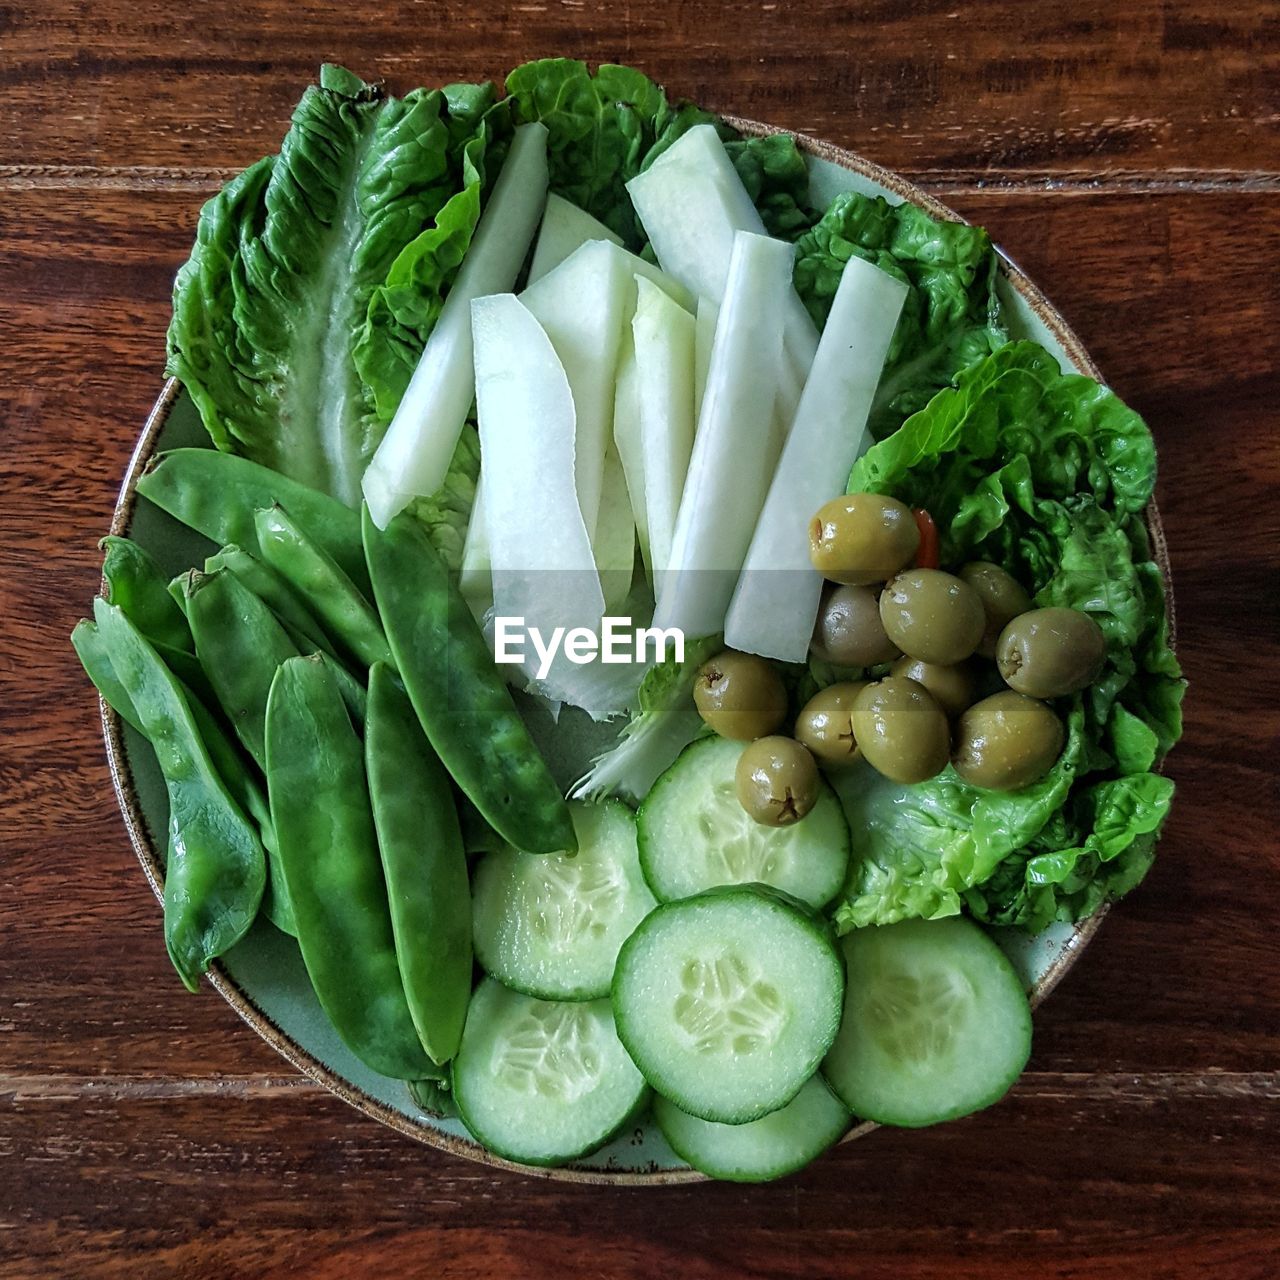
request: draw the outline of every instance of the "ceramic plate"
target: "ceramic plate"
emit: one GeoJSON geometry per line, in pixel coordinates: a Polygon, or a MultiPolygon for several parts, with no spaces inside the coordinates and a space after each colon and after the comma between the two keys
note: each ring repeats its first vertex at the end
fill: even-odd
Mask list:
{"type": "MultiPolygon", "coordinates": [[[[296,943],[261,918],[243,941],[210,971],[213,986],[248,1024],[297,1068],[369,1116],[423,1142],[476,1161],[547,1177],[581,1182],[656,1185],[702,1180],[669,1149],[655,1125],[636,1127],[590,1157],[559,1169],[528,1169],[495,1157],[476,1144],[458,1121],[428,1116],[415,1105],[404,1083],[377,1075],[357,1059],[337,1037],[313,994],[296,943]]],[[[212,545],[135,495],[135,482],[155,451],[182,446],[209,446],[194,405],[172,379],[164,388],[144,428],[123,483],[111,530],[142,543],[172,575],[211,555],[212,545]]],[[[117,795],[131,840],[157,898],[162,897],[162,874],[155,837],[167,828],[167,797],[155,760],[148,745],[103,704],[104,732],[117,795]]],[[[911,184],[852,153],[818,142],[799,140],[810,161],[813,203],[824,208],[837,193],[853,190],[917,204],[936,216],[957,220],[958,215],[911,184]]],[[[1062,364],[1098,379],[1099,372],[1074,334],[1036,287],[1002,254],[1000,286],[1012,336],[1035,339],[1056,355],[1062,364]]],[[[1038,1004],[1070,968],[1100,924],[1105,909],[1075,926],[1055,925],[1034,938],[1012,931],[997,936],[1038,1004]]],[[[1148,514],[1158,557],[1168,579],[1167,562],[1155,507],[1148,514]]],[[[773,132],[753,121],[731,120],[746,134],[773,132]]],[[[845,1141],[866,1136],[876,1125],[855,1126],[845,1141]]]]}

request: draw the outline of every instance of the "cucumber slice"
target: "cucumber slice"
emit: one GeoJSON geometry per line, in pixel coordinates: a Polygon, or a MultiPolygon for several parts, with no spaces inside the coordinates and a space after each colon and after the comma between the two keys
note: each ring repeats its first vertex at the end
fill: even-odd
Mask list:
{"type": "Polygon", "coordinates": [[[673,1150],[690,1165],[713,1178],[742,1182],[770,1181],[799,1170],[835,1143],[849,1129],[850,1112],[820,1075],[812,1076],[788,1105],[755,1121],[739,1125],[718,1124],[691,1117],[660,1096],[654,1100],[654,1116],[673,1150]]]}
{"type": "Polygon", "coordinates": [[[638,828],[641,868],[658,900],[674,901],[723,884],[761,883],[777,888],[818,910],[833,899],[844,883],[850,852],[850,833],[844,813],[832,789],[822,780],[819,798],[809,815],[791,827],[773,828],[754,822],[736,796],[734,772],[745,743],[714,737],[692,742],[658,780],[639,809],[638,828]]]}
{"type": "Polygon", "coordinates": [[[487,1149],[514,1161],[534,1165],[556,1165],[593,1151],[609,1140],[648,1100],[646,1084],[617,1037],[609,1001],[569,1003],[541,1001],[507,989],[491,979],[485,979],[472,997],[459,1053],[453,1065],[453,1097],[465,1126],[487,1149]]]}
{"type": "Polygon", "coordinates": [[[473,936],[477,957],[487,973],[512,989],[547,1000],[592,1000],[608,996],[620,946],[656,903],[640,872],[634,813],[618,800],[596,804],[570,802],[570,813],[578,840],[578,854],[531,855],[508,848],[487,854],[477,865],[473,880],[473,936]]]}
{"type": "Polygon", "coordinates": [[[993,1104],[1005,1094],[1024,1068],[1031,1048],[1031,1017],[1027,997],[1013,967],[991,938],[969,920],[954,918],[936,921],[912,921],[855,930],[842,940],[848,979],[841,1029],[823,1068],[837,1093],[856,1115],[888,1125],[919,1127],[954,1119],[993,1104]]]}
{"type": "Polygon", "coordinates": [[[839,957],[826,926],[793,900],[762,885],[723,887],[655,909],[621,948],[612,996],[619,1037],[651,1086],[681,1109],[701,1119],[730,1124],[743,1124],[786,1106],[816,1069],[838,1030],[844,979],[839,957]]]}

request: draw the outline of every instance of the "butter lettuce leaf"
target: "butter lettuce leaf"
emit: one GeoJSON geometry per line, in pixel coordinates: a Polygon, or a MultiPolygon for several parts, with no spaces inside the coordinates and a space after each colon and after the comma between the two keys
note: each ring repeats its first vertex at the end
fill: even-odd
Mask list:
{"type": "Polygon", "coordinates": [[[203,206],[193,254],[176,276],[167,368],[188,389],[217,448],[234,451],[356,506],[363,468],[381,436],[395,392],[396,362],[424,342],[439,297],[465,249],[459,224],[476,218],[452,200],[461,191],[477,203],[483,153],[504,129],[490,87],[413,92],[398,100],[341,68],[326,66],[296,107],[279,155],[259,161],[203,206]],[[445,225],[428,269],[421,240],[446,208],[445,225]],[[370,321],[370,303],[385,285],[397,289],[396,306],[370,321]],[[418,244],[411,266],[404,262],[405,250],[418,244]],[[377,351],[379,341],[396,347],[392,354],[377,351]]]}
{"type": "Polygon", "coordinates": [[[1005,795],[966,786],[950,769],[929,782],[903,787],[858,770],[841,783],[854,830],[865,829],[836,918],[841,928],[968,911],[984,920],[1037,930],[1053,920],[1076,920],[1140,881],[1152,859],[1155,837],[1170,808],[1173,786],[1153,770],[1180,734],[1184,681],[1168,640],[1164,586],[1141,515],[1154,489],[1156,462],[1151,435],[1139,415],[1093,379],[1062,373],[1053,356],[1032,342],[1008,343],[971,368],[854,465],[848,490],[885,492],[930,511],[940,529],[944,565],[982,558],[1002,565],[1031,591],[1036,605],[1082,609],[1100,625],[1108,654],[1101,675],[1087,690],[1053,704],[1068,724],[1067,746],[1053,770],[1036,785],[1005,795]]]}
{"type": "Polygon", "coordinates": [[[508,74],[505,84],[518,122],[537,120],[547,126],[551,190],[598,218],[635,250],[643,249],[645,237],[624,186],[692,126],[710,122],[718,131],[739,174],[771,233],[790,240],[812,224],[816,215],[808,207],[809,180],[806,164],[791,135],[745,138],[717,116],[688,102],[670,102],[662,88],[634,68],[602,63],[593,74],[584,62],[563,57],[529,62],[508,74]]]}
{"type": "Polygon", "coordinates": [[[987,233],[980,227],[937,219],[912,204],[892,205],[882,197],[850,192],[837,196],[820,220],[797,241],[796,288],[818,327],[824,326],[846,261],[858,256],[908,284],[909,291],[892,341],[869,421],[873,436],[882,438],[927,404],[936,391],[949,385],[958,373],[981,360],[1009,340],[996,288],[997,259],[987,233]]]}

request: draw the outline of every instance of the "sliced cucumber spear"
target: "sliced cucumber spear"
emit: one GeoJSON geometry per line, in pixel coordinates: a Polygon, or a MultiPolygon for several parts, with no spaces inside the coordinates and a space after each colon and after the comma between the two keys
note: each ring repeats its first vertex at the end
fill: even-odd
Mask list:
{"type": "Polygon", "coordinates": [[[773,430],[775,397],[782,361],[782,321],[785,297],[792,292],[793,247],[769,238],[740,231],[735,240],[723,305],[720,309],[705,394],[673,536],[667,576],[662,582],[653,625],[681,628],[688,637],[719,633],[777,460],[779,443],[773,430]]]}
{"type": "Polygon", "coordinates": [[[855,256],[844,267],[830,314],[755,530],[726,620],[725,637],[730,647],[788,662],[805,661],[819,604],[822,580],[809,559],[807,522],[823,503],[842,492],[852,464],[870,444],[866,424],[879,378],[907,291],[907,285],[855,256]]]}
{"type": "Polygon", "coordinates": [[[583,245],[594,240],[602,240],[621,246],[621,238],[593,216],[557,194],[549,193],[528,275],[528,284],[533,284],[551,272],[583,245]]]}
{"type": "Polygon", "coordinates": [[[382,529],[416,496],[431,495],[442,485],[475,394],[470,305],[473,299],[513,288],[545,206],[548,181],[545,126],[537,122],[519,126],[465,257],[391,425],[365,473],[361,487],[376,525],[382,529]]]}

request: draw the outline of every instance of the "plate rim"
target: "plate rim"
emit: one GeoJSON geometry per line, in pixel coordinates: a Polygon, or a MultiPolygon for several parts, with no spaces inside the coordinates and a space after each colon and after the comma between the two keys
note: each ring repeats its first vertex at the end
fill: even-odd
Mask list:
{"type": "MultiPolygon", "coordinates": [[[[413,1139],[459,1158],[527,1176],[581,1184],[620,1186],[669,1186],[711,1181],[694,1169],[609,1170],[571,1164],[553,1168],[524,1165],[495,1155],[473,1140],[418,1123],[363,1091],[301,1047],[260,1008],[217,960],[207,973],[212,986],[243,1021],[298,1071],[365,1115],[413,1139]]],[[[968,219],[913,182],[851,150],[796,132],[777,129],[752,119],[726,114],[721,118],[749,137],[789,131],[802,152],[837,165],[942,219],[968,223],[968,219]]],[[[128,766],[121,718],[100,696],[99,709],[113,789],[136,857],[157,900],[163,903],[163,872],[154,850],[128,766]]],[[[157,440],[182,387],[176,378],[169,377],[154,403],[131,455],[113,511],[109,534],[125,537],[137,502],[137,482],[151,460],[157,440]]],[[[1080,371],[1103,383],[1101,371],[1069,324],[1027,274],[998,245],[994,245],[1003,275],[1063,348],[1071,363],[1080,371]]],[[[1078,923],[1062,950],[1032,989],[1030,1000],[1033,1011],[1049,996],[1095,936],[1112,904],[1106,902],[1088,918],[1078,923]]],[[[1152,553],[1165,581],[1170,648],[1176,643],[1174,596],[1167,544],[1157,505],[1153,497],[1144,513],[1152,541],[1152,553]]],[[[865,1136],[880,1126],[867,1120],[851,1128],[840,1144],[865,1136]]]]}

